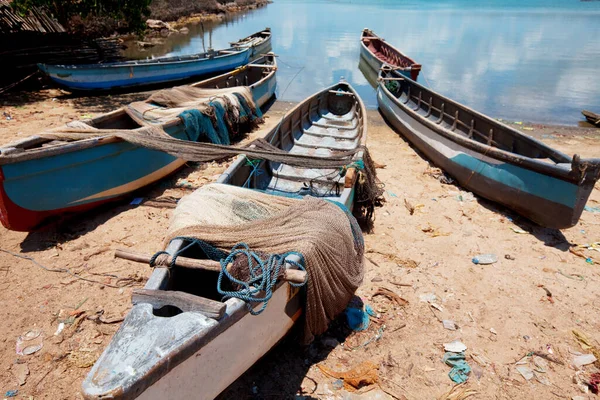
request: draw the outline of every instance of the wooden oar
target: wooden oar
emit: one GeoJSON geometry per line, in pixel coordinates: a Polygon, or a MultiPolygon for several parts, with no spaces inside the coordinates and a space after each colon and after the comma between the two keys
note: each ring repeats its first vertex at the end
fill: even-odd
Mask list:
{"type": "MultiPolygon", "coordinates": [[[[206,270],[220,272],[221,268],[220,262],[216,261],[194,259],[180,256],[176,258],[175,265],[182,268],[206,270]]],[[[144,254],[120,249],[115,250],[115,257],[126,259],[132,261],[149,264],[151,259],[151,256],[144,254]]],[[[306,272],[304,271],[292,269],[285,269],[282,280],[294,283],[303,283],[306,279],[306,272]]],[[[170,264],[174,258],[170,255],[166,257],[166,262],[170,264]]],[[[230,270],[231,266],[230,264],[227,269],[230,270]]]]}

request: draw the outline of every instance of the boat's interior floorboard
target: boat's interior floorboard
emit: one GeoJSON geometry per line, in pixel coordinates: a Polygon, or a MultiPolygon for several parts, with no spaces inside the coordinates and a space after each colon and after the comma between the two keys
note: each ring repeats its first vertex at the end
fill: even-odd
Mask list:
{"type": "MultiPolygon", "coordinates": [[[[355,149],[360,143],[360,136],[359,121],[357,117],[357,111],[354,106],[351,111],[339,116],[325,110],[321,111],[310,119],[303,128],[294,133],[292,147],[287,150],[292,154],[298,154],[322,157],[328,157],[340,151],[355,149]]],[[[339,169],[325,169],[305,168],[276,163],[269,163],[271,179],[267,186],[266,191],[274,194],[287,193],[293,193],[310,194],[318,196],[336,196],[343,187],[343,179],[339,169]]]]}

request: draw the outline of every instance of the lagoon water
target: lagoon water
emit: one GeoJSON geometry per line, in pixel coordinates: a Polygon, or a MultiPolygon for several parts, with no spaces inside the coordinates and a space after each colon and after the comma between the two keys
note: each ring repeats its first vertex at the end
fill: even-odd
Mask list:
{"type": "Polygon", "coordinates": [[[356,88],[368,107],[377,108],[375,92],[359,68],[359,38],[362,28],[369,27],[423,66],[419,81],[439,92],[490,116],[506,119],[548,123],[575,124],[583,119],[579,111],[586,108],[600,112],[600,1],[558,0],[490,0],[479,2],[468,0],[276,0],[273,4],[231,19],[219,25],[190,26],[190,34],[169,36],[166,44],[149,50],[143,56],[180,55],[200,52],[211,44],[214,49],[227,47],[229,42],[269,26],[273,32],[273,49],[279,56],[278,99],[298,101],[344,77],[356,88]]]}

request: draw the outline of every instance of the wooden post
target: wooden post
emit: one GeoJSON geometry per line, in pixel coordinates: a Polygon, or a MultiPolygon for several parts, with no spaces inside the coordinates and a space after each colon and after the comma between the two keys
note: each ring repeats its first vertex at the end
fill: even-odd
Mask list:
{"type": "MultiPolygon", "coordinates": [[[[183,257],[177,257],[175,265],[181,268],[196,269],[220,272],[221,270],[221,266],[220,262],[211,260],[202,260],[183,257]]],[[[131,251],[119,249],[115,251],[115,257],[126,259],[132,261],[149,264],[152,256],[131,251]]],[[[292,269],[285,269],[282,280],[294,283],[304,283],[306,279],[306,272],[304,271],[292,269]]],[[[166,263],[169,264],[173,261],[173,257],[169,255],[166,259],[166,263]]],[[[230,270],[231,266],[227,266],[228,270],[230,270]]]]}

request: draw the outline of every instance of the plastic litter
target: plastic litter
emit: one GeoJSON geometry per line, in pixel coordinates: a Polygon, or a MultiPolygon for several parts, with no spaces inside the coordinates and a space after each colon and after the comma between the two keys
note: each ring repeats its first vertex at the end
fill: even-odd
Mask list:
{"type": "Polygon", "coordinates": [[[475,256],[471,259],[474,264],[487,265],[496,263],[498,261],[498,257],[494,254],[483,254],[475,256]]]}
{"type": "Polygon", "coordinates": [[[326,367],[319,364],[316,366],[325,374],[334,378],[343,380],[344,386],[347,390],[353,390],[379,382],[378,381],[378,367],[370,361],[364,361],[356,367],[345,372],[338,372],[331,370],[326,367]]]}
{"type": "Polygon", "coordinates": [[[365,308],[366,313],[370,316],[375,317],[377,317],[377,314],[370,305],[366,305],[365,308]]]}
{"type": "Polygon", "coordinates": [[[336,379],[332,384],[333,389],[338,390],[342,389],[344,386],[344,382],[340,379],[336,379]]]}
{"type": "Polygon", "coordinates": [[[26,383],[27,378],[30,373],[30,371],[27,364],[13,364],[11,367],[11,372],[14,376],[18,382],[19,385],[22,386],[26,383]]]}
{"type": "Polygon", "coordinates": [[[471,372],[471,368],[466,361],[464,353],[446,352],[443,357],[443,362],[448,365],[452,367],[448,375],[452,381],[458,384],[462,383],[468,380],[469,375],[471,372]]]}
{"type": "Polygon", "coordinates": [[[524,379],[528,381],[534,378],[534,373],[532,369],[526,366],[520,365],[516,367],[516,370],[522,375],[524,379]]]}
{"type": "Polygon", "coordinates": [[[534,370],[533,372],[534,376],[538,382],[542,384],[547,386],[551,386],[551,383],[549,379],[545,373],[540,373],[534,370]]]}
{"type": "Polygon", "coordinates": [[[595,373],[591,374],[590,379],[588,383],[588,385],[593,394],[597,394],[599,393],[600,379],[600,373],[595,373]]]}
{"type": "Polygon", "coordinates": [[[137,197],[139,198],[134,198],[130,203],[130,205],[137,205],[141,204],[144,198],[142,197],[137,197]]]}
{"type": "Polygon", "coordinates": [[[5,397],[16,397],[18,393],[18,390],[10,390],[5,393],[5,397]]]}
{"type": "Polygon", "coordinates": [[[524,230],[519,228],[511,227],[510,229],[514,232],[520,234],[527,234],[530,233],[524,230]]]}
{"type": "Polygon", "coordinates": [[[463,353],[467,348],[467,346],[458,340],[454,340],[453,342],[447,343],[444,344],[444,349],[446,352],[459,353],[463,353]]]}
{"type": "Polygon", "coordinates": [[[425,303],[435,302],[437,299],[436,295],[432,293],[427,293],[419,295],[420,302],[427,302],[425,303]]]}
{"type": "Polygon", "coordinates": [[[360,308],[348,307],[345,311],[346,316],[348,325],[352,330],[357,331],[362,331],[368,328],[369,324],[369,316],[367,312],[360,308]]]}
{"type": "Polygon", "coordinates": [[[596,358],[593,354],[584,354],[582,355],[578,355],[573,357],[573,365],[577,368],[594,363],[597,359],[596,358]]]}
{"type": "Polygon", "coordinates": [[[455,322],[451,320],[442,320],[443,327],[446,329],[451,330],[457,330],[457,326],[455,322]]]}
{"type": "Polygon", "coordinates": [[[34,353],[40,350],[43,346],[43,338],[39,329],[33,329],[18,337],[16,343],[16,354],[21,355],[29,355],[34,353]]]}
{"type": "Polygon", "coordinates": [[[54,336],[58,336],[64,329],[65,328],[65,324],[64,322],[60,322],[58,326],[56,332],[55,331],[54,336]]]}
{"type": "Polygon", "coordinates": [[[600,213],[600,207],[597,207],[586,206],[585,205],[584,210],[592,213],[600,213]]]}

